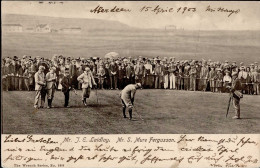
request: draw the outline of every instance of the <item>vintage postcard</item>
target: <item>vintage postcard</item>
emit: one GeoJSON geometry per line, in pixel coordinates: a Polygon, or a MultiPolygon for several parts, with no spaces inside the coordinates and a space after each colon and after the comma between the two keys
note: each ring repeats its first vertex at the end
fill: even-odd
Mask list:
{"type": "Polygon", "coordinates": [[[1,57],[1,163],[2,167],[136,167],[199,167],[241,167],[258,168],[260,164],[260,88],[260,2],[207,1],[1,1],[2,12],[1,23],[2,36],[1,57]]]}

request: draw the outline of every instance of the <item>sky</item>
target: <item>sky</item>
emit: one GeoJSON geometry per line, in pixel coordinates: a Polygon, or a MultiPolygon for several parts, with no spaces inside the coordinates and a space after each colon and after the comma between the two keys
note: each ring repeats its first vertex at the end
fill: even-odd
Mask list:
{"type": "Polygon", "coordinates": [[[127,25],[140,28],[163,28],[167,25],[175,25],[179,28],[183,28],[187,30],[260,30],[260,2],[256,1],[247,2],[243,1],[235,2],[237,1],[222,2],[216,1],[212,2],[192,1],[185,2],[179,1],[145,1],[93,1],[63,1],[63,3],[58,3],[62,1],[58,1],[54,4],[48,4],[48,2],[41,3],[29,1],[2,1],[2,14],[20,14],[33,15],[46,16],[70,18],[88,18],[118,21],[127,25]],[[90,12],[90,10],[95,8],[98,6],[102,6],[103,8],[110,9],[116,6],[122,8],[130,9],[132,12],[110,13],[112,12],[95,14],[90,12]],[[147,12],[140,12],[140,9],[145,6],[154,8],[158,5],[165,9],[173,8],[174,12],[170,13],[168,12],[156,14],[150,10],[147,12]],[[228,18],[229,13],[223,12],[207,12],[206,10],[209,5],[212,9],[216,9],[220,7],[230,10],[240,10],[237,14],[234,13],[228,18]],[[196,8],[196,12],[177,13],[176,10],[180,7],[196,8]]]}

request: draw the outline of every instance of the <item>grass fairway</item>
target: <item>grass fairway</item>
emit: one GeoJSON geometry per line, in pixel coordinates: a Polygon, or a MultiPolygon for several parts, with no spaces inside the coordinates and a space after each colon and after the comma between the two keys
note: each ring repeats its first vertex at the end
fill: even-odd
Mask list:
{"type": "Polygon", "coordinates": [[[234,121],[231,117],[235,114],[232,105],[227,120],[225,117],[228,100],[228,94],[211,93],[163,90],[138,90],[136,96],[135,103],[136,109],[145,121],[140,120],[135,112],[133,112],[134,121],[122,118],[121,105],[118,95],[120,91],[112,90],[98,90],[99,105],[97,104],[95,92],[93,92],[88,102],[89,106],[85,108],[82,104],[80,95],[75,95],[72,91],[70,94],[70,104],[71,108],[63,108],[64,97],[62,92],[58,91],[56,92],[53,104],[56,108],[48,109],[40,109],[37,111],[33,108],[34,96],[34,92],[21,91],[3,92],[2,97],[2,128],[4,134],[152,134],[203,133],[219,133],[223,134],[236,133],[260,133],[260,115],[259,111],[260,107],[260,96],[253,96],[245,95],[241,102],[241,115],[242,119],[234,121]]]}

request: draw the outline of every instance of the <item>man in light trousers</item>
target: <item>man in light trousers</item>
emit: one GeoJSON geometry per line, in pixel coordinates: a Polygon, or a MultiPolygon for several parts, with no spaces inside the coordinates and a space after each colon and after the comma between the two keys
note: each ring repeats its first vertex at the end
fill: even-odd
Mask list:
{"type": "Polygon", "coordinates": [[[170,85],[170,89],[176,89],[176,76],[175,76],[177,69],[176,64],[175,66],[174,62],[171,62],[169,69],[169,75],[170,85]]]}
{"type": "MultiPolygon", "coordinates": [[[[38,103],[41,96],[41,93],[44,92],[45,92],[45,84],[46,86],[45,76],[44,72],[45,68],[44,66],[40,66],[38,72],[36,72],[34,78],[35,76],[35,87],[36,93],[35,97],[34,108],[38,108],[38,103]]],[[[45,100],[41,100],[41,106],[39,106],[43,108],[44,102],[44,101],[45,100]]]]}
{"type": "Polygon", "coordinates": [[[77,79],[81,84],[82,82],[82,92],[83,90],[82,97],[82,101],[85,106],[87,106],[87,104],[86,99],[90,97],[90,94],[92,86],[95,85],[95,86],[98,84],[96,84],[92,73],[91,72],[89,67],[86,67],[84,73],[81,74],[77,79]]]}
{"type": "Polygon", "coordinates": [[[127,107],[128,109],[129,115],[129,119],[132,120],[132,112],[133,106],[136,90],[141,88],[141,83],[136,83],[138,84],[130,84],[125,87],[120,93],[121,102],[123,107],[123,117],[126,118],[127,118],[125,112],[127,107]]]}

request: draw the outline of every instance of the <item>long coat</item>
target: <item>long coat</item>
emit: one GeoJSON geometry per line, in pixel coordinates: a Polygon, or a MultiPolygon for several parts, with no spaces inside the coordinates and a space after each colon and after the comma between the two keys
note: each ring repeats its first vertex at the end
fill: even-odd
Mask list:
{"type": "Polygon", "coordinates": [[[216,86],[215,82],[216,74],[216,72],[213,68],[209,73],[210,87],[216,87],[215,84],[216,86]]]}
{"type": "Polygon", "coordinates": [[[127,66],[126,69],[126,77],[129,79],[132,75],[133,74],[132,67],[131,66],[127,66]]]}
{"type": "Polygon", "coordinates": [[[223,85],[222,86],[223,82],[223,74],[221,73],[217,74],[216,75],[216,87],[222,87],[223,85]]]}
{"type": "Polygon", "coordinates": [[[202,67],[200,73],[200,78],[203,79],[208,79],[209,73],[208,67],[202,67]]]}

